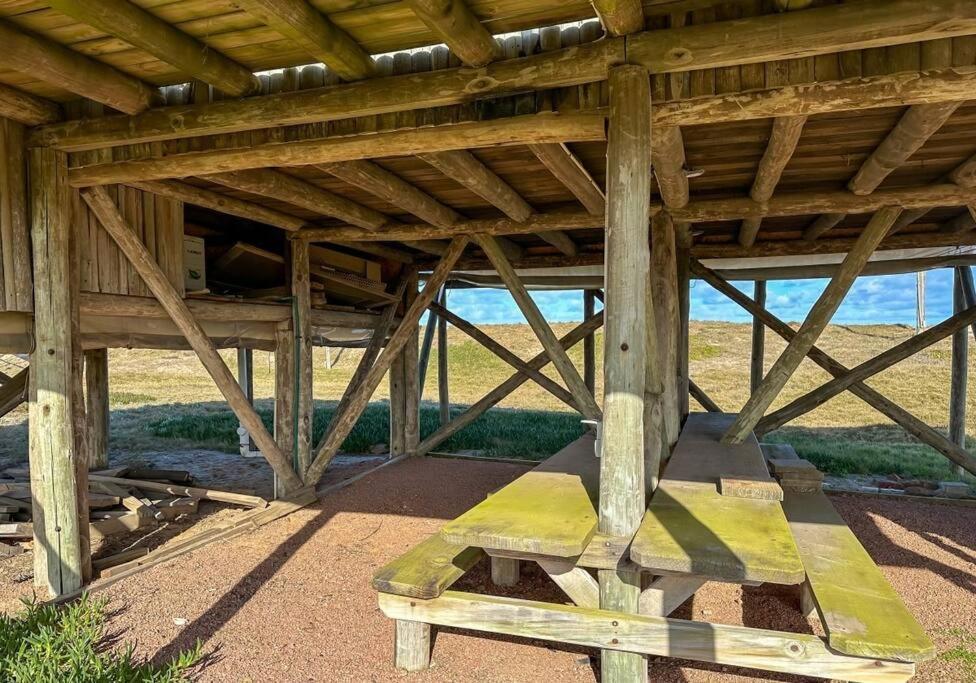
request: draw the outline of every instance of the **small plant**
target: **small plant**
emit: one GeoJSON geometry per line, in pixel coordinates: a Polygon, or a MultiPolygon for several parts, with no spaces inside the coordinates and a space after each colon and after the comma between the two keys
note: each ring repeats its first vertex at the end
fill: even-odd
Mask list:
{"type": "Polygon", "coordinates": [[[193,649],[181,652],[174,661],[159,666],[135,660],[133,644],[117,648],[105,632],[105,601],[85,598],[63,606],[43,605],[25,599],[25,609],[17,615],[0,615],[0,680],[11,683],[176,683],[189,680],[188,673],[201,660],[202,646],[198,641],[193,649]]]}

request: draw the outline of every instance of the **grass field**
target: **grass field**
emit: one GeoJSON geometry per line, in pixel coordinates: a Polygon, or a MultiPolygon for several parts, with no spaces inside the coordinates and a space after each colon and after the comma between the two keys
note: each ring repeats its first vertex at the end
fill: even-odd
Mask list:
{"type": "MultiPolygon", "coordinates": [[[[135,452],[185,448],[212,448],[235,453],[237,447],[236,422],[207,375],[191,352],[112,350],[111,359],[112,450],[135,452]]],[[[831,473],[897,474],[942,479],[953,476],[948,461],[913,439],[851,394],[843,394],[766,438],[791,443],[804,455],[831,473]]],[[[492,456],[537,459],[547,456],[581,433],[577,417],[556,399],[530,381],[483,418],[441,446],[438,450],[474,452],[492,456]]],[[[747,400],[750,325],[693,321],[691,328],[691,377],[726,411],[736,411],[747,400]]],[[[950,342],[946,340],[872,378],[868,384],[933,426],[944,429],[947,422],[950,342]]],[[[453,411],[458,413],[511,375],[511,368],[453,328],[449,332],[449,373],[453,411]]],[[[912,329],[902,326],[829,326],[819,346],[850,367],[911,336],[912,329]]],[[[320,434],[357,364],[362,351],[346,349],[334,368],[326,369],[324,349],[315,349],[316,430],[320,434]]],[[[387,388],[385,381],[344,447],[351,452],[364,452],[388,439],[387,388]]],[[[7,462],[23,460],[26,452],[26,412],[23,407],[0,422],[0,458],[7,462]]],[[[502,344],[525,359],[542,349],[525,325],[494,325],[483,328],[502,344]]],[[[259,410],[270,425],[272,410],[273,354],[255,352],[255,388],[259,410]]],[[[828,375],[807,360],[774,405],[779,406],[826,381],[828,375]]],[[[436,429],[437,364],[432,353],[422,409],[422,435],[436,429]]],[[[969,449],[976,447],[976,387],[970,387],[968,417],[969,449]]],[[[767,339],[766,368],[784,347],[772,334],[767,339]]],[[[581,367],[582,345],[570,354],[581,367]]],[[[970,377],[976,377],[976,354],[971,354],[970,377]]],[[[566,332],[572,325],[556,325],[557,335],[566,332]]],[[[225,359],[234,365],[234,354],[225,351],[225,359]]],[[[603,340],[597,335],[598,363],[603,340]]],[[[599,376],[597,394],[603,393],[599,376]]]]}

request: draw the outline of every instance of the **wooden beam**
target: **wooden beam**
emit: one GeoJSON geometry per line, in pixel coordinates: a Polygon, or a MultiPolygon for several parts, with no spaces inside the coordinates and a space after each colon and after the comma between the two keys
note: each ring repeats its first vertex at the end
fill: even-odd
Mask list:
{"type": "Polygon", "coordinates": [[[814,345],[871,255],[884,238],[903,209],[896,207],[888,207],[875,214],[808,314],[794,338],[768,371],[759,387],[752,394],[722,439],[723,443],[742,444],[814,345]]]}
{"type": "MultiPolygon", "coordinates": [[[[932,428],[904,409],[863,383],[855,383],[850,388],[851,392],[920,440],[970,472],[976,474],[976,458],[947,439],[944,434],[932,428]]],[[[789,325],[758,306],[747,296],[696,260],[691,261],[692,272],[752,314],[761,318],[766,325],[788,343],[798,335],[789,325]]],[[[814,345],[807,354],[810,359],[834,377],[840,377],[849,372],[848,368],[814,345]]]]}
{"type": "MultiPolygon", "coordinates": [[[[761,384],[764,373],[765,343],[765,325],[753,315],[750,372],[750,393],[754,393],[761,384]]],[[[754,300],[758,306],[765,308],[766,303],[767,283],[762,280],[756,280],[754,284],[754,300]]]]}
{"type": "Polygon", "coordinates": [[[107,65],[84,56],[59,44],[21,30],[9,23],[0,20],[0,42],[4,47],[4,66],[23,73],[74,93],[105,104],[128,114],[136,114],[147,109],[160,99],[158,90],[107,65]]]}
{"type": "MultiPolygon", "coordinates": [[[[767,202],[773,195],[774,191],[780,180],[783,172],[793,155],[807,120],[806,115],[779,117],[774,119],[767,147],[759,164],[749,196],[756,202],[767,202]]],[[[754,244],[762,219],[758,217],[745,219],[739,229],[738,240],[742,246],[749,247],[754,244]]]]}
{"type": "Polygon", "coordinates": [[[974,155],[951,172],[948,177],[950,181],[964,187],[976,187],[976,155],[974,155]]]}
{"type": "Polygon", "coordinates": [[[4,188],[0,195],[0,239],[3,243],[0,255],[3,272],[4,307],[6,311],[28,312],[32,310],[34,295],[30,237],[30,186],[28,170],[28,150],[25,144],[25,125],[9,119],[0,119],[0,188],[4,188]]]}
{"type": "Polygon", "coordinates": [[[292,240],[289,244],[290,259],[291,293],[293,299],[292,314],[292,325],[296,350],[295,355],[296,379],[297,446],[294,465],[296,472],[304,472],[311,463],[311,448],[314,412],[313,389],[313,353],[310,264],[309,257],[309,243],[299,240],[292,240]]]}
{"type": "Polygon", "coordinates": [[[5,117],[26,125],[33,126],[52,123],[58,121],[61,117],[61,110],[58,104],[29,94],[5,85],[0,85],[0,117],[5,117]]]}
{"type": "MultiPolygon", "coordinates": [[[[856,383],[863,382],[895,364],[912,356],[940,341],[961,331],[965,334],[969,325],[976,324],[976,306],[957,310],[952,317],[935,326],[931,327],[872,358],[860,364],[842,376],[837,377],[762,418],[757,425],[756,431],[765,434],[779,428],[788,422],[824,404],[856,383]]],[[[758,306],[764,305],[757,301],[758,306]]]]}
{"type": "MultiPolygon", "coordinates": [[[[967,308],[976,307],[976,285],[974,285],[974,280],[971,266],[962,270],[960,274],[962,278],[962,285],[965,304],[967,308]]],[[[976,341],[976,323],[972,327],[974,341],[976,341]]]]}
{"type": "MultiPolygon", "coordinates": [[[[517,371],[500,385],[479,400],[460,415],[441,427],[422,441],[418,447],[418,455],[427,454],[441,443],[472,423],[479,417],[527,381],[529,377],[517,371]]],[[[602,325],[604,317],[602,311],[583,322],[561,338],[558,343],[565,350],[570,348],[598,329],[602,325]]],[[[540,370],[552,360],[547,352],[543,351],[528,361],[527,365],[535,370],[540,370]]]]}
{"type": "Polygon", "coordinates": [[[576,605],[582,607],[599,608],[599,587],[597,582],[585,568],[577,566],[571,562],[551,559],[539,559],[537,562],[546,573],[576,605]]]}
{"type": "Polygon", "coordinates": [[[681,208],[689,203],[689,184],[685,166],[685,153],[682,135],[680,127],[655,127],[652,149],[652,162],[654,174],[657,180],[658,192],[664,205],[669,208],[681,208]]]}
{"type": "Polygon", "coordinates": [[[407,4],[422,21],[468,66],[482,67],[501,57],[501,51],[497,42],[466,5],[463,0],[407,0],[407,4]]]}
{"type": "Polygon", "coordinates": [[[461,151],[470,148],[524,144],[532,142],[601,141],[605,139],[603,114],[588,113],[549,117],[531,115],[499,120],[492,120],[291,142],[273,142],[244,148],[182,153],[155,159],[124,161],[98,164],[72,169],[69,178],[75,187],[191,176],[276,166],[302,166],[386,156],[403,156],[448,151],[461,151]]]}
{"type": "MultiPolygon", "coordinates": [[[[596,369],[595,336],[591,335],[584,338],[583,357],[583,363],[584,369],[583,374],[584,382],[590,392],[595,396],[596,394],[596,369]]],[[[591,318],[595,312],[595,301],[594,290],[587,289],[583,291],[583,316],[584,320],[591,318]]]]}
{"type": "Polygon", "coordinates": [[[545,350],[552,358],[552,362],[580,407],[584,416],[589,419],[600,419],[601,412],[593,396],[588,391],[574,364],[560,345],[554,333],[516,273],[510,262],[494,239],[488,236],[478,236],[475,240],[488,257],[545,350]]]}
{"type": "Polygon", "coordinates": [[[70,192],[66,182],[67,159],[65,154],[51,150],[31,150],[30,157],[31,198],[31,231],[34,271],[34,347],[30,361],[31,399],[29,405],[30,468],[34,539],[34,581],[36,589],[55,597],[77,590],[90,578],[90,552],[87,518],[87,460],[83,433],[82,356],[77,295],[80,284],[71,218],[70,192]]]}
{"type": "MultiPolygon", "coordinates": [[[[599,533],[616,538],[630,538],[636,532],[645,511],[645,477],[654,475],[645,471],[645,440],[659,442],[662,436],[652,439],[652,426],[644,424],[648,342],[654,337],[647,330],[656,323],[646,281],[650,267],[647,220],[651,185],[651,169],[648,163],[652,150],[650,78],[645,68],[628,64],[610,70],[610,107],[607,156],[607,192],[605,292],[606,328],[604,340],[604,390],[603,443],[600,464],[599,533]]],[[[601,609],[637,613],[640,589],[640,572],[602,569],[598,571],[601,609]]],[[[601,653],[602,681],[647,681],[647,660],[643,656],[603,649],[601,653]]]]}
{"type": "Polygon", "coordinates": [[[950,234],[959,234],[971,231],[976,227],[976,204],[969,206],[956,217],[946,222],[940,227],[940,231],[950,234]]]}
{"type": "Polygon", "coordinates": [[[207,180],[242,191],[279,200],[327,216],[332,216],[369,230],[377,230],[391,221],[386,215],[347,199],[315,185],[280,171],[269,169],[255,169],[247,171],[240,171],[202,176],[207,180]]]}
{"type": "Polygon", "coordinates": [[[64,14],[122,40],[156,57],[163,62],[176,67],[187,75],[210,84],[231,96],[244,96],[259,92],[260,83],[250,70],[128,0],[50,0],[51,7],[64,14]]]}
{"type": "Polygon", "coordinates": [[[340,416],[337,412],[333,422],[333,427],[319,446],[312,464],[305,474],[305,481],[311,483],[317,482],[349,433],[394,359],[406,344],[410,334],[416,335],[416,327],[422,314],[432,302],[440,288],[446,281],[455,263],[468,244],[468,238],[458,237],[452,241],[447,251],[426,281],[423,289],[403,316],[399,326],[390,338],[384,351],[365,375],[355,394],[350,398],[346,411],[340,416]]]}
{"type": "Polygon", "coordinates": [[[301,481],[293,470],[287,457],[279,448],[248,401],[241,388],[200,325],[149,253],[122,217],[106,190],[98,187],[83,191],[82,195],[85,201],[116,243],[191,345],[243,426],[247,429],[265,457],[287,489],[301,488],[301,481]]]}
{"type": "MultiPolygon", "coordinates": [[[[962,449],[966,448],[967,387],[969,376],[969,348],[968,331],[964,324],[952,336],[949,413],[949,425],[948,438],[962,449]]],[[[963,286],[963,278],[970,273],[966,267],[958,266],[954,269],[953,306],[954,314],[959,315],[964,311],[966,295],[963,286]]],[[[976,323],[976,309],[972,309],[973,315],[971,322],[976,323]]],[[[963,474],[963,469],[957,465],[956,474],[963,474]]]]}
{"type": "Polygon", "coordinates": [[[637,32],[644,29],[644,18],[642,5],[639,0],[590,0],[604,26],[611,35],[620,36],[637,32]]]}
{"type": "MultiPolygon", "coordinates": [[[[447,321],[442,315],[438,320],[437,331],[438,357],[437,355],[438,382],[439,422],[441,426],[446,425],[450,420],[449,377],[449,366],[448,359],[449,347],[447,321]]],[[[446,309],[448,301],[448,289],[445,285],[441,294],[440,305],[446,309]]]]}
{"type": "Polygon", "coordinates": [[[724,412],[707,394],[705,391],[689,378],[688,381],[689,393],[706,411],[718,413],[724,412]]]}
{"type": "Polygon", "coordinates": [[[309,225],[304,219],[257,204],[174,180],[160,180],[128,183],[132,187],[163,197],[174,199],[222,213],[265,223],[289,231],[297,231],[309,225]]]}
{"type": "MultiPolygon", "coordinates": [[[[648,32],[500,62],[474,71],[466,67],[371,80],[367,82],[257,98],[249,102],[226,102],[163,108],[132,120],[123,117],[65,123],[40,129],[32,143],[73,150],[241,131],[464,103],[485,97],[605,81],[608,67],[626,61],[643,64],[654,74],[737,65],[743,61],[760,62],[965,35],[976,32],[976,10],[961,0],[931,0],[923,23],[912,0],[866,0],[853,5],[832,6],[779,16],[764,16],[648,32]],[[748,36],[747,49],[737,42],[748,36]]],[[[931,72],[914,72],[870,78],[859,78],[678,101],[656,108],[655,125],[671,126],[943,101],[958,101],[970,98],[976,69],[961,67],[931,72]]]]}
{"type": "Polygon", "coordinates": [[[596,216],[603,216],[605,209],[605,196],[602,190],[576,156],[562,143],[551,143],[549,144],[530,144],[529,148],[539,160],[580,202],[589,214],[596,216]]]}
{"type": "MultiPolygon", "coordinates": [[[[529,638],[626,653],[639,653],[642,663],[646,656],[665,657],[862,683],[906,683],[914,674],[914,664],[840,655],[828,648],[823,639],[817,636],[661,617],[538,602],[505,597],[481,595],[448,590],[432,600],[421,600],[384,593],[379,594],[380,609],[386,616],[394,619],[529,638]]],[[[628,681],[641,680],[640,672],[633,672],[628,681]]]]}
{"type": "Polygon", "coordinates": [[[370,55],[343,30],[304,0],[236,0],[238,5],[246,12],[285,37],[297,44],[311,56],[322,61],[344,80],[351,81],[370,78],[377,74],[376,67],[370,55]]]}
{"type": "Polygon", "coordinates": [[[87,460],[89,469],[104,469],[108,467],[108,447],[110,411],[109,402],[108,349],[92,349],[84,352],[85,408],[86,418],[86,440],[87,460]]]}
{"type": "Polygon", "coordinates": [[[573,409],[582,412],[577,401],[571,393],[554,381],[539,371],[534,369],[506,347],[467,321],[437,303],[430,305],[430,311],[440,319],[445,320],[480,344],[516,370],[526,375],[541,387],[573,409]]]}
{"type": "MultiPolygon", "coordinates": [[[[660,387],[658,391],[663,430],[662,434],[656,435],[664,445],[661,462],[666,460],[678,438],[681,427],[681,418],[678,394],[679,312],[676,238],[673,222],[666,211],[654,216],[651,222],[651,245],[649,291],[653,305],[647,312],[655,317],[655,326],[648,325],[648,330],[653,334],[654,340],[649,342],[648,354],[656,352],[656,383],[660,387]]],[[[657,468],[649,468],[655,477],[656,482],[657,468]]]]}

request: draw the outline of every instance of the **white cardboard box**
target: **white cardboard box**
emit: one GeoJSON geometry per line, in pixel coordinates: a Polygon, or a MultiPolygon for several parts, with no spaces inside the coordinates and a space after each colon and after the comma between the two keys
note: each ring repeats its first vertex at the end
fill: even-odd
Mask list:
{"type": "Polygon", "coordinates": [[[184,235],[183,242],[184,285],[186,293],[206,289],[206,276],[205,243],[204,239],[199,237],[184,235]]]}

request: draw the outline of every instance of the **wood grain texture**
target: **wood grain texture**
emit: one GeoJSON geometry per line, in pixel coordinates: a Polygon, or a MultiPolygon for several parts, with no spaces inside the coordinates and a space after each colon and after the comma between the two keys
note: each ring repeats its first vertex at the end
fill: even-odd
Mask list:
{"type": "Polygon", "coordinates": [[[26,125],[33,126],[52,123],[61,119],[61,109],[56,103],[43,99],[4,85],[0,84],[0,117],[5,117],[26,125]]]}
{"type": "Polygon", "coordinates": [[[462,546],[446,541],[441,534],[435,534],[399,557],[377,570],[372,577],[372,586],[376,591],[427,600],[438,597],[478,562],[485,555],[480,548],[462,546]]]}
{"type": "Polygon", "coordinates": [[[468,66],[481,67],[501,57],[501,51],[496,41],[465,4],[464,0],[407,0],[407,4],[428,27],[468,66]]]}
{"type": "Polygon", "coordinates": [[[669,208],[681,208],[689,203],[689,183],[685,168],[685,151],[681,128],[676,127],[655,127],[652,148],[652,161],[658,192],[664,205],[669,208]]]}
{"type": "Polygon", "coordinates": [[[591,215],[602,216],[605,211],[606,200],[603,191],[579,160],[565,144],[558,143],[548,144],[530,144],[529,148],[554,176],[569,189],[591,215]]]}

